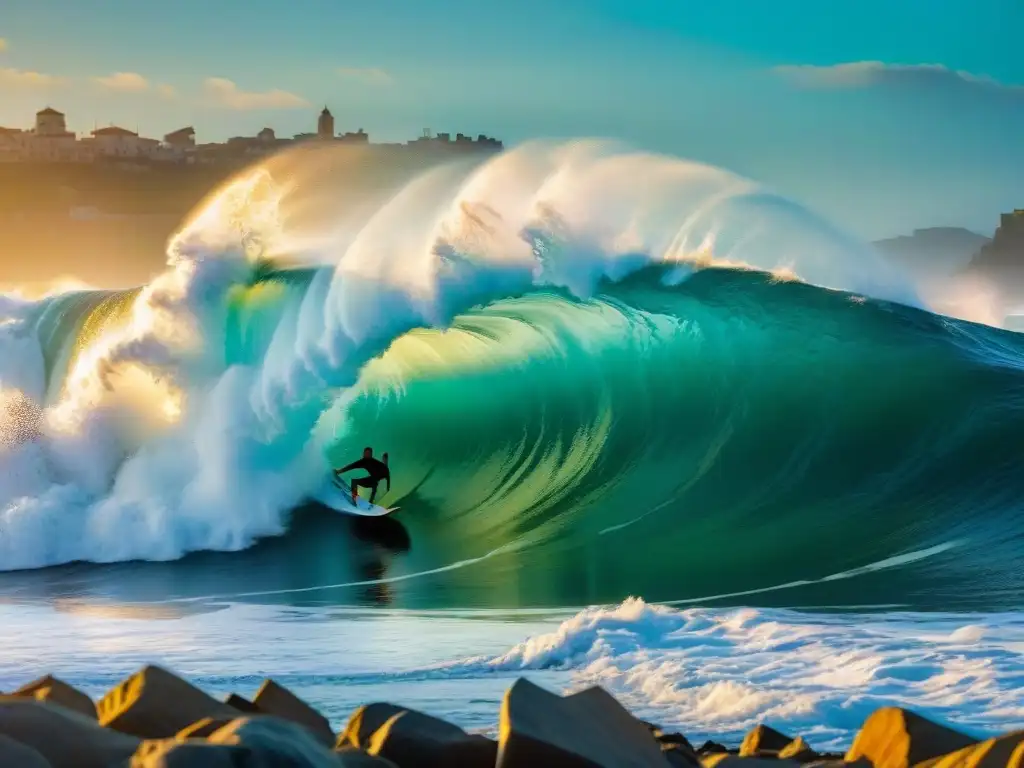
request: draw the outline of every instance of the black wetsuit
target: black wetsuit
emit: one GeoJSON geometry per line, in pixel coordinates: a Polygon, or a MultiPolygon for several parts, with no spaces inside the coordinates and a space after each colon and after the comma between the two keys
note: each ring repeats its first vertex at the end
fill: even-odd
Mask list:
{"type": "Polygon", "coordinates": [[[356,478],[351,481],[351,490],[354,498],[356,496],[358,487],[371,488],[371,494],[368,501],[373,504],[380,480],[387,480],[387,490],[390,491],[390,473],[388,465],[373,457],[361,459],[335,471],[337,475],[355,469],[362,469],[368,472],[368,477],[356,478]]]}

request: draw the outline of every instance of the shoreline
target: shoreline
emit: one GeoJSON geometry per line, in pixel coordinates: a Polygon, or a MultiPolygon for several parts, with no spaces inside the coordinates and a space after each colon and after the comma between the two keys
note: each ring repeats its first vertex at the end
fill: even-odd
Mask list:
{"type": "Polygon", "coordinates": [[[507,689],[500,707],[497,739],[469,732],[441,718],[391,702],[368,702],[351,712],[344,726],[335,733],[326,717],[286,687],[266,678],[251,699],[233,692],[221,701],[163,667],[147,665],[96,700],[52,675],[44,676],[0,697],[0,765],[32,768],[86,766],[359,766],[385,768],[429,768],[439,766],[522,768],[537,766],[681,766],[687,768],[757,768],[768,759],[779,768],[836,768],[848,764],[872,768],[949,768],[1018,765],[1024,749],[1024,731],[1013,731],[983,741],[929,720],[909,710],[886,706],[870,713],[846,753],[817,752],[801,735],[784,734],[763,722],[750,731],[739,745],[727,746],[710,740],[696,747],[685,736],[637,718],[599,685],[563,697],[520,677],[507,689]]]}

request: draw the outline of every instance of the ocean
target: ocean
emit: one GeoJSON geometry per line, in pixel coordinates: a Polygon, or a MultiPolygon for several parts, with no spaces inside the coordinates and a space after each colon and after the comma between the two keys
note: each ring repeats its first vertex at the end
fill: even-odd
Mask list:
{"type": "Polygon", "coordinates": [[[281,158],[237,177],[187,220],[168,246],[168,269],[137,290],[63,290],[35,300],[9,293],[0,303],[0,690],[49,671],[97,695],[145,662],[162,663],[215,692],[248,694],[271,675],[341,723],[354,706],[374,699],[406,704],[485,732],[494,729],[503,690],[521,674],[559,692],[603,684],[638,715],[702,739],[735,742],[758,721],[806,737],[818,750],[847,747],[866,714],[885,703],[907,706],[978,735],[1017,727],[1024,711],[1021,689],[1022,596],[1019,437],[1024,420],[1023,337],[940,307],[873,250],[794,202],[720,169],[598,142],[532,143],[487,160],[451,162],[331,207],[338,169],[308,156],[281,158]],[[356,459],[366,445],[390,454],[394,485],[379,500],[401,510],[384,520],[355,520],[309,502],[331,469],[356,459]]]}

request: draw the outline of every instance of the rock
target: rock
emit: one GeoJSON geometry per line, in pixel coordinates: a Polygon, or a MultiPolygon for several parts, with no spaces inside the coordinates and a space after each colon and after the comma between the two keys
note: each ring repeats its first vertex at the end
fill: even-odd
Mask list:
{"type": "Polygon", "coordinates": [[[335,735],[328,721],[324,716],[284,687],[267,678],[252,701],[258,712],[282,718],[306,727],[326,746],[333,747],[335,742],[335,735]]]}
{"type": "Polygon", "coordinates": [[[258,765],[302,766],[312,768],[337,768],[338,758],[334,752],[320,743],[315,734],[302,725],[280,718],[268,716],[251,716],[237,719],[208,736],[208,743],[245,747],[269,761],[258,765]],[[269,762],[272,757],[275,762],[269,762]]]}
{"type": "Polygon", "coordinates": [[[227,718],[205,718],[190,725],[178,732],[175,737],[179,742],[188,739],[205,739],[218,730],[236,719],[237,715],[235,717],[227,718]]]}
{"type": "Polygon", "coordinates": [[[236,694],[231,693],[224,702],[242,712],[255,714],[260,712],[259,707],[247,699],[236,694]]]}
{"type": "Polygon", "coordinates": [[[793,741],[792,737],[787,736],[768,726],[761,724],[756,727],[747,734],[740,747],[739,756],[744,757],[763,756],[768,755],[775,756],[783,749],[793,741]]]}
{"type": "Polygon", "coordinates": [[[101,728],[95,720],[58,705],[45,704],[35,700],[17,697],[0,698],[0,736],[6,736],[37,752],[54,768],[104,768],[128,759],[135,751],[141,742],[135,737],[101,728]]]}
{"type": "Polygon", "coordinates": [[[730,753],[730,750],[722,744],[708,740],[696,750],[700,755],[719,754],[723,754],[730,753]]]}
{"type": "Polygon", "coordinates": [[[282,763],[271,763],[256,756],[248,748],[209,744],[201,741],[184,742],[171,739],[169,740],[152,740],[144,742],[133,756],[128,764],[130,768],[268,768],[286,765],[282,763]]]}
{"type": "Polygon", "coordinates": [[[494,766],[497,754],[497,743],[482,736],[472,735],[455,725],[414,710],[406,710],[387,703],[376,703],[359,708],[352,714],[337,741],[338,752],[347,748],[361,748],[371,755],[385,758],[404,768],[450,764],[459,766],[489,768],[494,766]]]}
{"type": "Polygon", "coordinates": [[[23,686],[11,694],[13,696],[30,697],[40,701],[59,705],[93,719],[97,718],[96,706],[89,696],[55,677],[47,675],[23,686]]]}
{"type": "Polygon", "coordinates": [[[928,760],[955,752],[977,743],[975,739],[930,721],[908,710],[894,707],[886,707],[875,711],[866,720],[845,757],[846,762],[851,763],[863,758],[871,762],[875,768],[906,768],[928,760]]]}
{"type": "Polygon", "coordinates": [[[767,757],[741,757],[736,755],[719,753],[703,758],[702,763],[705,768],[804,768],[801,764],[791,760],[781,760],[773,756],[767,757]]]}
{"type": "Polygon", "coordinates": [[[113,730],[147,739],[169,738],[190,725],[205,718],[237,718],[238,710],[213,698],[184,680],[159,667],[146,666],[107,693],[97,706],[100,724],[113,730]]]}
{"type": "Polygon", "coordinates": [[[364,751],[351,747],[342,747],[334,752],[340,760],[343,768],[398,768],[396,764],[380,756],[374,756],[364,751]]]}
{"type": "Polygon", "coordinates": [[[51,763],[36,750],[7,736],[0,735],[0,766],[10,766],[14,768],[51,768],[51,763]]]}
{"type": "Polygon", "coordinates": [[[806,763],[819,760],[821,756],[816,752],[806,743],[802,737],[798,737],[781,749],[778,753],[779,759],[791,759],[797,762],[806,763]]]}
{"type": "Polygon", "coordinates": [[[1022,748],[1024,741],[1024,730],[1018,730],[974,744],[952,753],[920,763],[921,768],[1020,768],[1024,763],[1024,756],[1022,748]]]}
{"type": "Polygon", "coordinates": [[[524,679],[519,679],[506,693],[501,707],[499,748],[497,768],[515,768],[551,765],[612,768],[618,766],[664,768],[670,764],[648,729],[603,689],[596,687],[565,697],[551,693],[524,679]]]}
{"type": "Polygon", "coordinates": [[[372,735],[395,715],[408,710],[401,707],[386,703],[378,702],[360,707],[351,714],[345,726],[337,738],[335,749],[340,750],[347,747],[362,749],[368,748],[372,735]]]}

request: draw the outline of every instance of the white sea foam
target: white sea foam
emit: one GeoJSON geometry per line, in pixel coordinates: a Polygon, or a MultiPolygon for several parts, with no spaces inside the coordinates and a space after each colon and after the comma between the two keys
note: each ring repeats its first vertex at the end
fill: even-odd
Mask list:
{"type": "Polygon", "coordinates": [[[439,667],[457,675],[558,670],[572,671],[571,691],[595,684],[604,686],[642,718],[681,729],[692,738],[736,741],[759,721],[805,737],[818,749],[846,748],[868,713],[885,705],[903,706],[973,733],[994,732],[1018,726],[1024,715],[1024,696],[1018,683],[1024,669],[1020,653],[1024,639],[1024,620],[1019,616],[968,616],[912,614],[847,615],[811,614],[774,610],[678,610],[631,599],[613,608],[591,607],[570,618],[550,632],[532,636],[499,655],[469,659],[439,667]]]}
{"type": "Polygon", "coordinates": [[[0,410],[0,570],[31,568],[78,560],[172,559],[197,549],[238,549],[283,529],[285,513],[322,481],[326,471],[316,427],[328,397],[343,398],[365,365],[411,328],[446,325],[460,312],[476,304],[515,294],[535,285],[561,286],[586,297],[605,276],[616,280],[650,263],[726,263],[796,276],[823,286],[913,303],[916,296],[870,252],[797,206],[722,170],[669,158],[623,151],[593,142],[523,146],[472,170],[462,165],[445,166],[420,174],[336,242],[283,228],[283,191],[261,170],[242,178],[216,197],[171,243],[168,269],[141,292],[126,323],[90,343],[78,357],[56,402],[47,402],[42,353],[34,342],[30,320],[37,305],[15,296],[0,300],[0,392],[26,397],[36,408],[0,410]],[[324,268],[301,299],[288,307],[260,364],[224,369],[222,350],[228,291],[251,276],[254,242],[263,257],[301,249],[324,268]]]}

